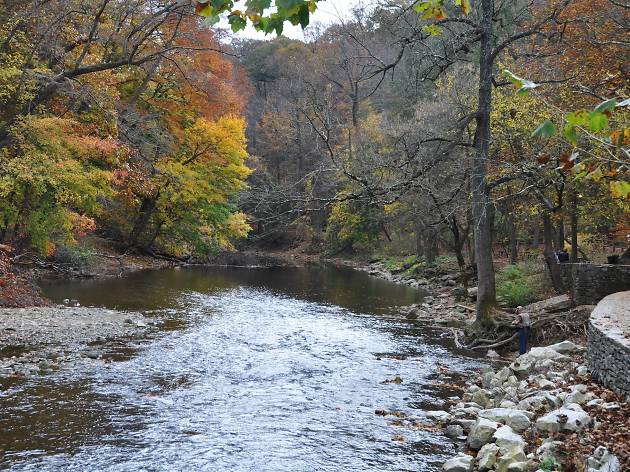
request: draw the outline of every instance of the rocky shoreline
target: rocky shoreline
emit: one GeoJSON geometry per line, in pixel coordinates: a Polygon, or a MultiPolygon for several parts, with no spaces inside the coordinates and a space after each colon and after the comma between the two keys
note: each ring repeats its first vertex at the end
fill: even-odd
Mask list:
{"type": "Polygon", "coordinates": [[[593,382],[584,361],[584,348],[569,341],[565,341],[550,346],[533,348],[527,353],[516,358],[513,363],[496,371],[490,369],[482,372],[479,380],[469,385],[460,398],[454,400],[448,410],[429,412],[428,416],[435,419],[444,427],[444,433],[460,444],[462,452],[445,462],[443,468],[445,472],[495,471],[506,472],[546,471],[615,472],[630,470],[630,428],[629,405],[623,398],[593,382]]]}
{"type": "MultiPolygon", "coordinates": [[[[630,406],[624,398],[594,382],[586,365],[584,347],[567,340],[548,346],[533,347],[527,354],[516,357],[512,363],[497,370],[483,370],[477,380],[469,383],[461,396],[446,405],[447,409],[427,412],[427,416],[443,428],[443,433],[459,446],[460,452],[442,465],[445,472],[497,471],[504,472],[546,472],[563,471],[586,472],[620,472],[630,470],[630,406]]],[[[403,272],[393,273],[378,261],[359,268],[378,278],[424,290],[431,294],[420,304],[401,308],[401,314],[410,319],[416,319],[440,325],[463,326],[473,318],[475,289],[458,289],[464,292],[456,296],[457,276],[435,270],[419,279],[403,272]]],[[[532,312],[565,311],[573,318],[586,322],[593,306],[570,307],[570,298],[563,296],[531,305],[532,312]]],[[[499,358],[497,353],[489,350],[490,357],[499,358]]]]}
{"type": "Polygon", "coordinates": [[[98,359],[102,357],[104,345],[110,342],[144,334],[155,327],[156,320],[147,318],[140,313],[116,311],[101,308],[70,306],[59,306],[0,309],[0,380],[16,380],[58,369],[62,364],[88,359],[98,359]]]}

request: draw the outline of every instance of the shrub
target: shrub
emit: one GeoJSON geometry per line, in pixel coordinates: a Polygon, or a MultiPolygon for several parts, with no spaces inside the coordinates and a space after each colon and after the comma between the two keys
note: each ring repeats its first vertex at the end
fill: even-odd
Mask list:
{"type": "Polygon", "coordinates": [[[66,264],[76,267],[83,268],[93,265],[95,258],[95,252],[93,248],[86,244],[78,244],[74,245],[68,245],[58,246],[54,255],[54,260],[59,263],[66,264]]]}
{"type": "Polygon", "coordinates": [[[535,281],[530,277],[524,275],[522,270],[518,266],[512,265],[506,267],[497,274],[497,293],[498,297],[511,307],[528,304],[536,300],[536,288],[535,281]]]}
{"type": "Polygon", "coordinates": [[[560,464],[553,458],[549,457],[545,459],[540,463],[540,469],[546,472],[552,472],[560,470],[560,464]]]}

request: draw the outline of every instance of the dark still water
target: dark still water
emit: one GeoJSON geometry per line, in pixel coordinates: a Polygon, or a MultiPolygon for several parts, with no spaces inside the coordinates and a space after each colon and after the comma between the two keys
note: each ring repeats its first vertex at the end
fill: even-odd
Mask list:
{"type": "Polygon", "coordinates": [[[421,292],[373,278],[364,273],[330,268],[264,269],[199,268],[140,272],[121,279],[63,282],[44,287],[52,300],[77,299],[81,304],[140,310],[168,318],[165,329],[148,339],[110,346],[114,361],[94,361],[31,380],[0,394],[0,469],[51,471],[437,471],[453,446],[441,434],[413,426],[413,419],[424,422],[424,410],[437,409],[452,392],[437,384],[458,382],[458,375],[480,364],[451,350],[430,327],[384,316],[392,306],[421,301],[421,292]],[[375,414],[375,410],[401,411],[410,416],[405,419],[375,414]],[[398,375],[404,380],[401,384],[382,382],[398,375]],[[446,377],[438,372],[445,364],[452,373],[446,377]]]}

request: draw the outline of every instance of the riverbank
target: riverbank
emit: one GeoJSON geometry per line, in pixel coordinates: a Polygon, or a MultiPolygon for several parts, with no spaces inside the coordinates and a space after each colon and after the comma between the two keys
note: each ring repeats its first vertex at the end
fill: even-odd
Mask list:
{"type": "Polygon", "coordinates": [[[459,398],[445,411],[431,412],[430,417],[438,419],[446,435],[458,443],[461,452],[444,463],[443,470],[447,472],[462,472],[495,470],[503,472],[520,472],[533,471],[618,472],[630,470],[630,406],[622,397],[594,382],[585,364],[584,348],[569,341],[565,341],[545,347],[537,347],[518,357],[510,365],[497,370],[484,370],[477,381],[470,383],[459,398]]]}
{"type": "Polygon", "coordinates": [[[64,363],[93,359],[101,359],[105,343],[145,334],[157,323],[139,313],[117,311],[99,308],[70,306],[45,306],[24,308],[0,309],[0,380],[18,380],[59,368],[64,363]]]}

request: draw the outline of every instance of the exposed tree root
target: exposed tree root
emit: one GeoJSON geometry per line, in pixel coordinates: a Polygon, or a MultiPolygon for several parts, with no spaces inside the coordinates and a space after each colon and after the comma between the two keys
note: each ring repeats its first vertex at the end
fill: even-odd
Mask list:
{"type": "MultiPolygon", "coordinates": [[[[586,332],[586,328],[590,311],[574,309],[567,311],[552,313],[536,313],[531,315],[531,323],[529,339],[530,343],[540,344],[547,343],[555,339],[565,338],[575,336],[583,336],[586,332]]],[[[466,333],[467,342],[463,342],[456,336],[456,345],[461,348],[476,350],[504,348],[514,342],[517,337],[516,329],[511,323],[513,318],[509,314],[500,312],[496,315],[491,326],[472,325],[466,333]]]]}

